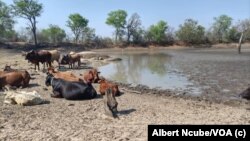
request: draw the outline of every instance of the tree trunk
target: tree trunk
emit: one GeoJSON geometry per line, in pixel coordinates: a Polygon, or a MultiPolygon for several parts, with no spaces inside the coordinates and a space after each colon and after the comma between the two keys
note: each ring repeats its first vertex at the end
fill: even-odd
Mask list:
{"type": "Polygon", "coordinates": [[[36,18],[34,17],[30,18],[29,20],[31,24],[31,29],[33,33],[35,44],[35,46],[39,45],[37,43],[36,28],[36,18]]]}
{"type": "Polygon", "coordinates": [[[241,45],[243,36],[243,32],[242,31],[241,36],[239,40],[238,47],[238,52],[240,55],[241,51],[241,45]]]}
{"type": "Polygon", "coordinates": [[[116,29],[115,38],[115,42],[117,45],[117,39],[118,33],[118,29],[116,29]]]}
{"type": "Polygon", "coordinates": [[[127,44],[130,44],[130,31],[131,30],[127,29],[127,44]]]}
{"type": "Polygon", "coordinates": [[[33,34],[35,42],[35,46],[39,45],[37,43],[36,28],[34,26],[32,32],[33,30],[33,34]]]}

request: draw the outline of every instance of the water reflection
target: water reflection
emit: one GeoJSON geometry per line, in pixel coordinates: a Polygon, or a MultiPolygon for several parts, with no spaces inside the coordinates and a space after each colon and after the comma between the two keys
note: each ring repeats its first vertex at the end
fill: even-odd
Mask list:
{"type": "Polygon", "coordinates": [[[113,55],[122,58],[122,61],[110,64],[99,68],[103,76],[109,79],[114,80],[125,83],[130,83],[147,85],[151,88],[159,87],[165,89],[184,88],[188,85],[190,85],[190,83],[185,77],[171,71],[171,69],[173,69],[171,65],[171,56],[165,53],[127,53],[123,54],[117,54],[113,55]]]}

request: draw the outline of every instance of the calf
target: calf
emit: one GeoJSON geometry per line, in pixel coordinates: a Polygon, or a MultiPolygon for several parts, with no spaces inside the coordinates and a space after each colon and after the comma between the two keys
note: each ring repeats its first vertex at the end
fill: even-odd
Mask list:
{"type": "Polygon", "coordinates": [[[54,68],[50,68],[52,67],[48,68],[48,70],[47,74],[52,74],[55,78],[59,78],[67,81],[76,82],[82,82],[84,81],[73,74],[74,73],[69,72],[65,72],[55,71],[54,68]]]}
{"type": "Polygon", "coordinates": [[[53,75],[49,74],[48,74],[45,81],[46,86],[50,86],[51,85],[53,89],[53,95],[52,93],[51,97],[61,98],[64,98],[68,100],[77,100],[88,99],[92,99],[96,97],[97,95],[96,91],[95,90],[92,85],[90,85],[80,82],[72,82],[66,81],[62,79],[58,79],[53,77],[53,75]]]}
{"type": "Polygon", "coordinates": [[[26,71],[16,71],[10,72],[0,71],[0,88],[1,88],[7,85],[18,87],[22,86],[23,88],[28,86],[30,79],[31,78],[28,72],[26,71]]]}
{"type": "Polygon", "coordinates": [[[45,68],[45,63],[49,64],[50,67],[51,65],[51,53],[45,50],[36,51],[32,50],[33,51],[28,52],[25,57],[25,59],[34,64],[35,64],[35,69],[36,71],[36,66],[38,66],[38,70],[40,70],[39,65],[40,61],[43,65],[44,63],[44,70],[45,68]]]}
{"type": "Polygon", "coordinates": [[[83,74],[83,78],[86,83],[98,83],[99,79],[100,80],[99,76],[100,72],[98,71],[96,70],[98,69],[92,69],[88,71],[83,74]]]}
{"type": "Polygon", "coordinates": [[[115,96],[120,96],[120,92],[118,86],[118,85],[108,82],[104,79],[100,80],[98,83],[100,84],[99,89],[99,91],[101,95],[105,95],[105,93],[107,90],[107,89],[111,88],[112,90],[112,94],[115,96]]]}

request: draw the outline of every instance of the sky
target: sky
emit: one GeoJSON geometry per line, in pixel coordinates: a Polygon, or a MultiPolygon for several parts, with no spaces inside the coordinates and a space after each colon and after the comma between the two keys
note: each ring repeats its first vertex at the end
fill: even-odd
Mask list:
{"type": "MultiPolygon", "coordinates": [[[[114,28],[106,24],[105,23],[109,12],[120,9],[127,11],[128,15],[128,19],[134,12],[140,15],[143,27],[146,29],[151,25],[156,23],[161,20],[163,20],[167,22],[169,26],[173,27],[176,31],[178,29],[179,25],[184,23],[185,19],[191,18],[198,21],[198,23],[207,28],[211,26],[213,22],[213,18],[225,14],[233,18],[233,22],[235,23],[240,20],[250,18],[250,0],[38,0],[39,3],[42,3],[44,8],[41,17],[38,18],[38,23],[37,25],[38,29],[47,28],[49,24],[53,24],[58,25],[65,30],[67,34],[72,34],[70,30],[66,25],[67,20],[69,15],[74,13],[78,13],[89,20],[89,27],[95,28],[97,35],[102,36],[113,36],[114,28]]],[[[18,30],[22,28],[27,27],[27,21],[16,17],[17,24],[15,25],[15,29],[18,30]]],[[[11,0],[2,0],[8,5],[14,2],[11,0]]]]}

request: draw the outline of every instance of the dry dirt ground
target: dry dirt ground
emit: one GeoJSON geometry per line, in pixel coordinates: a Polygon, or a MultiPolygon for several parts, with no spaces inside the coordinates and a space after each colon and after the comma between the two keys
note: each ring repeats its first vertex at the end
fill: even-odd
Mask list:
{"type": "MultiPolygon", "coordinates": [[[[30,87],[23,89],[27,91],[36,90],[40,93],[42,97],[46,99],[49,103],[41,105],[24,107],[15,105],[4,105],[3,100],[4,96],[0,94],[0,140],[9,140],[26,141],[30,140],[34,141],[39,140],[65,140],[80,141],[84,140],[88,141],[103,140],[107,141],[114,140],[122,141],[125,140],[147,140],[147,126],[150,124],[250,124],[250,114],[249,105],[241,106],[231,106],[200,100],[202,101],[181,98],[173,96],[164,96],[145,94],[138,94],[124,91],[123,95],[117,98],[118,103],[119,119],[114,119],[104,116],[103,102],[100,96],[92,100],[74,101],[68,101],[64,99],[50,98],[51,88],[44,85],[45,75],[42,71],[37,72],[32,69],[34,66],[29,64],[18,52],[11,50],[0,49],[0,68],[2,69],[7,62],[13,65],[13,68],[22,69],[26,69],[29,71],[33,78],[30,83],[30,87]]],[[[84,69],[79,70],[72,71],[77,74],[82,73],[84,69]]]]}

